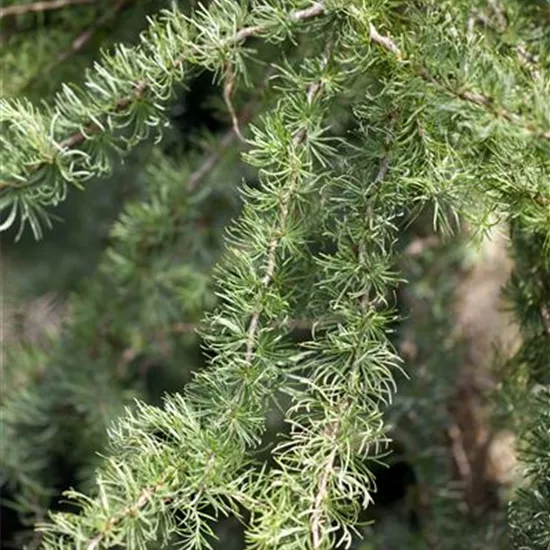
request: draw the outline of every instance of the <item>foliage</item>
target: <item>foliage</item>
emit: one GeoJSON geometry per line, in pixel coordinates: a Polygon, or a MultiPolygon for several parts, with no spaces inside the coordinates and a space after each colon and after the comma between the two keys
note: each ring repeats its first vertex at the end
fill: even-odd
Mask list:
{"type": "MultiPolygon", "coordinates": [[[[21,95],[20,75],[1,101],[0,203],[3,229],[27,246],[26,231],[47,239],[60,205],[79,189],[104,197],[109,206],[81,236],[90,280],[76,284],[59,332],[37,342],[13,337],[4,355],[6,379],[2,399],[2,479],[23,518],[41,525],[29,544],[45,548],[209,548],[219,543],[257,549],[319,549],[356,545],[364,534],[366,548],[397,544],[428,548],[486,548],[489,543],[506,545],[500,504],[481,511],[469,499],[467,487],[457,487],[450,444],[435,434],[454,433],[452,402],[466,343],[454,337],[452,311],[468,241],[478,242],[497,225],[509,227],[515,268],[505,293],[523,333],[516,353],[502,360],[498,397],[502,421],[519,435],[526,480],[510,505],[509,522],[512,548],[546,550],[550,543],[549,400],[548,359],[550,351],[550,133],[548,4],[544,2],[389,1],[213,0],[206,6],[175,2],[153,17],[132,46],[120,43],[97,54],[84,77],[48,67],[60,89],[41,103],[21,95]],[[386,529],[377,504],[381,469],[400,444],[418,479],[412,508],[422,528],[386,529]],[[222,120],[220,131],[178,138],[174,112],[182,100],[181,88],[206,72],[220,89],[213,109],[222,120]],[[411,261],[406,243],[426,229],[438,239],[437,253],[411,261]],[[414,358],[404,353],[404,310],[427,309],[411,325],[418,351],[414,358]],[[67,503],[56,503],[56,492],[67,483],[58,470],[59,456],[73,477],[67,503]],[[244,543],[237,527],[224,539],[220,529],[229,518],[239,519],[244,543]],[[52,505],[58,508],[44,521],[43,512],[52,505]],[[416,298],[402,301],[402,291],[416,298]]],[[[67,17],[72,29],[96,29],[90,6],[83,2],[70,18],[63,10],[38,30],[53,40],[67,17]]],[[[6,58],[37,78],[19,28],[33,17],[25,12],[9,38],[6,58]]],[[[79,211],[93,219],[100,208],[83,202],[79,211]]],[[[144,7],[140,4],[127,9],[141,22],[144,7]]],[[[62,233],[74,235],[73,221],[62,233]]]]}

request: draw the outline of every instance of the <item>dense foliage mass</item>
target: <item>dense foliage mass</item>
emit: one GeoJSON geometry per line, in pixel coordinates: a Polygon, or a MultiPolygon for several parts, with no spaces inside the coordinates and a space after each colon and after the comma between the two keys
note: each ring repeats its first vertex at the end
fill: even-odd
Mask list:
{"type": "Polygon", "coordinates": [[[262,0],[160,1],[13,0],[0,9],[3,72],[0,111],[0,225],[3,232],[3,361],[1,473],[6,505],[16,510],[20,523],[10,544],[46,549],[236,548],[294,550],[339,548],[497,549],[548,550],[550,543],[550,7],[548,0],[262,0]]]}

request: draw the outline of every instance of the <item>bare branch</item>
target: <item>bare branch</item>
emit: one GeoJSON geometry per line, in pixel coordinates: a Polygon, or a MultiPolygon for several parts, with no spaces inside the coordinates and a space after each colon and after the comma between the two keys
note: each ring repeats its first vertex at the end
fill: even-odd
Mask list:
{"type": "Polygon", "coordinates": [[[472,475],[471,466],[464,446],[461,429],[454,423],[448,430],[448,435],[451,442],[451,446],[457,469],[462,480],[467,483],[472,475]]]}
{"type": "Polygon", "coordinates": [[[546,334],[549,339],[550,339],[550,311],[547,305],[543,304],[540,310],[542,323],[546,334]]]}
{"type": "MultiPolygon", "coordinates": [[[[65,61],[72,55],[83,49],[84,47],[100,28],[102,27],[119,12],[128,6],[134,0],[118,0],[118,2],[108,11],[99,18],[87,29],[83,32],[73,41],[69,47],[58,54],[56,61],[56,65],[65,61]]],[[[51,66],[47,69],[50,70],[51,66]]]]}
{"type": "Polygon", "coordinates": [[[244,141],[244,137],[242,135],[240,131],[239,125],[239,121],[234,108],[232,102],[231,98],[236,77],[232,69],[231,63],[228,63],[226,68],[225,83],[223,93],[224,100],[229,112],[231,119],[233,127],[234,134],[242,141],[244,141]]]}
{"type": "Polygon", "coordinates": [[[311,7],[291,13],[289,17],[290,21],[294,22],[298,22],[318,16],[324,13],[325,8],[321,2],[315,2],[311,7]]]}
{"type": "Polygon", "coordinates": [[[33,13],[63,9],[63,8],[75,5],[91,4],[97,1],[95,0],[51,0],[49,1],[45,1],[26,4],[22,4],[4,7],[0,7],[0,19],[10,16],[22,15],[28,13],[33,13]]]}

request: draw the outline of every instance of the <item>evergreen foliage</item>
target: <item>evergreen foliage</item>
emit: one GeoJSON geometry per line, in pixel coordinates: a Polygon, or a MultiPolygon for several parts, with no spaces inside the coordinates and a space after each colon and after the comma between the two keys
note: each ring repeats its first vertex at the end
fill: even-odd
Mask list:
{"type": "MultiPolygon", "coordinates": [[[[1,98],[0,228],[29,247],[26,235],[47,239],[63,202],[102,193],[112,204],[89,232],[83,231],[80,248],[103,249],[71,294],[60,330],[37,340],[13,335],[3,354],[1,478],[22,518],[39,529],[26,540],[30,547],[51,549],[247,547],[252,549],[317,550],[344,547],[383,548],[396,543],[413,548],[509,548],[547,550],[550,546],[550,169],[550,5],[544,0],[469,1],[273,0],[213,0],[207,4],[118,2],[95,18],[88,1],[55,7],[49,21],[43,2],[7,3],[0,18],[13,18],[7,39],[8,73],[22,67],[1,98]],[[516,351],[496,368],[498,418],[518,436],[524,478],[504,518],[501,502],[484,509],[467,492],[472,483],[441,433],[455,433],[452,401],[465,346],[453,333],[452,306],[468,243],[481,241],[495,227],[508,227],[514,267],[505,294],[522,333],[516,351]],[[147,11],[162,7],[139,36],[115,28],[109,40],[117,45],[81,56],[90,69],[64,66],[70,53],[44,51],[54,78],[25,97],[31,82],[44,80],[44,69],[32,64],[21,28],[42,21],[32,32],[42,33],[50,46],[66,19],[72,32],[95,33],[108,22],[113,26],[122,10],[143,25],[147,11]],[[382,468],[393,460],[394,441],[403,446],[417,478],[415,510],[421,529],[384,530],[364,525],[376,515],[382,468]],[[177,135],[174,112],[184,87],[206,72],[219,88],[215,105],[223,130],[195,135],[187,142],[177,135]],[[407,245],[418,228],[438,239],[437,251],[412,258],[407,245]],[[408,314],[418,347],[413,358],[402,352],[408,314]],[[74,478],[62,504],[56,495],[65,482],[59,459],[74,478]],[[238,527],[226,539],[219,529],[233,517],[242,524],[242,542],[238,527]],[[403,316],[402,292],[410,292],[416,303],[403,316]]],[[[84,201],[78,212],[94,218],[101,208],[84,201]]]]}

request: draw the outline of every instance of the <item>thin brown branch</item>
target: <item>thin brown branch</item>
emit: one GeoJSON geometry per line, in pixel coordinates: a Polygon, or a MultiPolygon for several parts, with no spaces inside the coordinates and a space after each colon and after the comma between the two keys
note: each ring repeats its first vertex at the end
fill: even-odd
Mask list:
{"type": "MultiPolygon", "coordinates": [[[[215,167],[221,158],[223,153],[236,141],[237,135],[235,127],[233,127],[227,131],[223,137],[219,142],[217,147],[210,155],[206,157],[202,164],[194,171],[193,171],[188,180],[186,186],[190,190],[195,188],[215,167]]],[[[241,122],[246,123],[249,121],[253,114],[252,101],[244,107],[239,115],[241,122]]]]}
{"type": "MultiPolygon", "coordinates": [[[[131,4],[134,0],[118,0],[114,6],[94,22],[91,26],[76,37],[68,48],[60,52],[56,58],[55,65],[59,64],[67,60],[71,56],[83,49],[84,47],[90,40],[108,21],[112,19],[120,12],[131,4]]],[[[47,69],[51,70],[52,66],[47,69]]]]}
{"type": "MultiPolygon", "coordinates": [[[[226,150],[236,141],[237,135],[244,141],[239,128],[234,125],[225,134],[219,142],[216,148],[190,176],[186,183],[187,188],[191,190],[195,188],[199,182],[211,172],[222,157],[222,153],[226,150]]],[[[247,124],[251,119],[254,113],[254,106],[272,71],[271,66],[264,74],[260,87],[254,98],[247,102],[236,117],[243,124],[247,124]]]]}
{"type": "Polygon", "coordinates": [[[10,16],[14,16],[23,15],[29,13],[35,13],[47,11],[59,10],[71,6],[95,3],[98,0],[51,0],[49,1],[45,1],[25,4],[21,4],[4,7],[0,7],[0,19],[10,16]]]}
{"type": "Polygon", "coordinates": [[[211,172],[222,157],[222,153],[228,149],[236,140],[236,135],[233,128],[227,132],[219,142],[217,147],[211,154],[206,157],[204,161],[197,169],[193,171],[188,180],[186,185],[189,189],[193,189],[211,172]]]}
{"type": "Polygon", "coordinates": [[[402,54],[400,50],[393,40],[390,36],[384,36],[379,33],[372,23],[369,24],[370,39],[375,43],[394,54],[398,59],[402,59],[402,54]]]}
{"type": "Polygon", "coordinates": [[[318,16],[324,13],[325,8],[322,2],[314,2],[313,5],[308,8],[300,10],[294,12],[289,15],[289,20],[293,22],[298,22],[318,16]]]}
{"type": "Polygon", "coordinates": [[[542,326],[546,336],[550,339],[550,304],[544,302],[544,284],[545,278],[538,268],[536,271],[537,282],[541,292],[541,298],[543,298],[542,302],[539,309],[542,326]]]}
{"type": "MultiPolygon", "coordinates": [[[[314,502],[311,520],[312,544],[313,550],[317,550],[321,548],[322,542],[323,512],[323,507],[328,495],[328,484],[335,465],[337,454],[337,446],[334,442],[330,453],[323,468],[321,476],[319,480],[317,491],[314,502]]],[[[325,436],[331,439],[336,439],[338,425],[331,423],[325,430],[325,436]]]]}
{"type": "Polygon", "coordinates": [[[550,313],[549,309],[547,305],[542,305],[540,310],[541,314],[541,318],[544,329],[547,336],[550,340],[550,313]]]}
{"type": "Polygon", "coordinates": [[[448,435],[451,442],[451,447],[456,467],[461,478],[464,483],[468,483],[472,474],[470,462],[465,449],[461,429],[454,423],[448,430],[448,435]]]}
{"type": "Polygon", "coordinates": [[[91,25],[77,36],[68,47],[60,51],[54,60],[41,69],[38,73],[33,76],[22,86],[21,91],[28,89],[38,80],[49,73],[60,64],[65,62],[72,56],[80,52],[96,34],[103,27],[118,14],[128,8],[134,0],[118,0],[112,9],[108,10],[91,25]]]}

